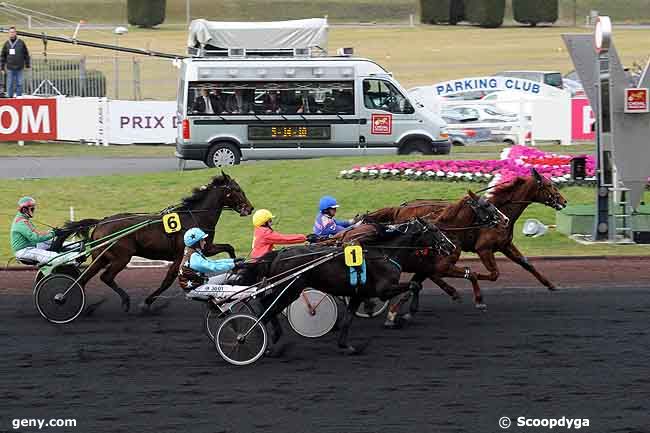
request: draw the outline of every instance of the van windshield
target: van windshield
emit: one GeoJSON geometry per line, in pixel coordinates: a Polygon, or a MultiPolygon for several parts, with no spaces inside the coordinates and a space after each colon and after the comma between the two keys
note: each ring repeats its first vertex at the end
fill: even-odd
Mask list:
{"type": "Polygon", "coordinates": [[[355,115],[354,92],[354,81],[302,82],[203,82],[189,82],[187,103],[189,115],[270,115],[274,114],[313,115],[355,115]]]}
{"type": "Polygon", "coordinates": [[[375,79],[367,79],[363,81],[364,100],[364,104],[366,108],[386,111],[398,114],[411,114],[415,111],[412,106],[406,98],[397,88],[387,81],[375,79]]]}

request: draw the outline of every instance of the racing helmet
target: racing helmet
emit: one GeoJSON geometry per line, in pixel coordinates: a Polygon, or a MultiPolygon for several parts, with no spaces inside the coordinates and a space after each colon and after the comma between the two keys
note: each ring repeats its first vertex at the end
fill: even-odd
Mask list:
{"type": "Polygon", "coordinates": [[[184,242],[187,247],[192,247],[197,244],[200,240],[204,239],[208,236],[203,230],[197,227],[195,227],[188,230],[184,235],[184,242]]]}
{"type": "Polygon", "coordinates": [[[319,204],[319,210],[322,212],[330,208],[337,208],[340,206],[337,204],[337,200],[334,197],[330,196],[324,196],[320,199],[319,204]]]}
{"type": "Polygon", "coordinates": [[[28,207],[32,207],[36,206],[36,201],[34,198],[27,196],[23,196],[25,197],[20,198],[17,204],[18,204],[17,209],[22,212],[23,208],[28,207]]]}
{"type": "Polygon", "coordinates": [[[252,218],[253,224],[256,227],[260,227],[265,224],[270,220],[274,218],[274,217],[270,211],[266,209],[259,209],[254,213],[252,218]]]}

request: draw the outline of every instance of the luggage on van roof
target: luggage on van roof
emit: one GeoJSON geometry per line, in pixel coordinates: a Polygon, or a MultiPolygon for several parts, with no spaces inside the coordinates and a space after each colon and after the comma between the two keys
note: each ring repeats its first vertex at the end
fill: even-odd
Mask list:
{"type": "Polygon", "coordinates": [[[190,25],[188,40],[188,53],[202,55],[197,49],[216,52],[212,55],[228,55],[228,50],[237,49],[260,53],[278,51],[291,51],[295,49],[314,49],[327,50],[327,20],[322,18],[313,18],[311,19],[270,22],[218,22],[201,19],[193,20],[190,25]]]}

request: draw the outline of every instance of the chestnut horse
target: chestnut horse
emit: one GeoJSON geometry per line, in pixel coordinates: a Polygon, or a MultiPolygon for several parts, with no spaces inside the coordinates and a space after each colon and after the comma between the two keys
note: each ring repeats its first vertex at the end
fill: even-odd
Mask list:
{"type": "MultiPolygon", "coordinates": [[[[210,256],[224,251],[234,258],[234,248],[228,244],[213,244],[216,225],[224,208],[237,211],[243,217],[251,214],[253,207],[236,181],[222,172],[222,176],[216,176],[208,184],[194,190],[192,195],[183,199],[179,205],[169,210],[179,214],[182,230],[170,235],[164,232],[162,224],[158,223],[150,225],[120,239],[107,250],[103,247],[92,252],[93,261],[80,280],[82,286],[103,269],[100,279],[121,297],[123,310],[128,311],[130,307],[130,299],[126,292],[116,284],[115,278],[126,266],[134,255],[150,259],[172,261],[171,265],[159,288],[149,295],[141,306],[144,311],[150,310],[152,304],[160,294],[170,286],[177,276],[185,247],[183,237],[186,230],[193,227],[199,227],[208,234],[205,255],[210,256]]],[[[147,215],[122,213],[110,216],[101,220],[89,219],[67,223],[63,229],[69,237],[72,233],[87,234],[90,228],[94,227],[89,239],[94,241],[148,220],[155,221],[161,218],[160,214],[147,215]]]]}
{"type": "MultiPolygon", "coordinates": [[[[478,280],[485,280],[496,281],[499,275],[499,271],[495,259],[495,252],[500,252],[536,277],[538,281],[550,290],[556,290],[555,285],[537,271],[534,267],[513,243],[513,236],[514,224],[530,204],[535,203],[543,204],[556,210],[560,210],[566,207],[567,201],[552,182],[548,179],[542,176],[533,168],[530,176],[518,177],[511,181],[494,187],[490,192],[486,194],[486,198],[497,207],[509,218],[510,222],[506,227],[478,228],[467,233],[460,245],[463,251],[476,252],[489,274],[477,274],[478,280]]],[[[428,203],[440,212],[447,204],[437,201],[432,201],[428,203]]],[[[422,206],[426,201],[418,200],[406,204],[406,206],[422,206]]]]}
{"type": "MultiPolygon", "coordinates": [[[[472,227],[491,227],[501,225],[507,225],[507,219],[493,204],[469,191],[467,196],[455,203],[442,206],[419,200],[413,205],[381,209],[363,216],[363,222],[400,223],[413,218],[419,217],[437,226],[450,237],[456,246],[452,254],[445,256],[441,256],[429,251],[424,251],[418,256],[413,256],[410,261],[403,263],[403,272],[415,273],[411,281],[417,283],[416,287],[420,290],[422,282],[428,278],[435,283],[451,296],[458,300],[459,296],[456,290],[441,278],[447,277],[468,279],[472,283],[475,304],[478,309],[486,309],[478,282],[478,276],[468,268],[462,268],[455,266],[461,255],[460,244],[472,227]]],[[[402,298],[397,302],[392,303],[386,325],[391,328],[399,307],[409,298],[402,298]]],[[[418,304],[417,292],[412,305],[411,313],[416,313],[418,304]]]]}

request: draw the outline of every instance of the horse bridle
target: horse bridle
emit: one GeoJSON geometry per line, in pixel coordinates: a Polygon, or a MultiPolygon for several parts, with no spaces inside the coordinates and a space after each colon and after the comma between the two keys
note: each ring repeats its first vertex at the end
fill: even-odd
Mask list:
{"type": "MultiPolygon", "coordinates": [[[[537,186],[541,196],[542,196],[544,205],[551,207],[559,211],[563,207],[560,202],[556,194],[548,190],[545,186],[543,182],[545,178],[543,177],[538,178],[540,179],[536,179],[537,186]]],[[[554,185],[552,181],[548,181],[553,185],[554,185]]]]}

